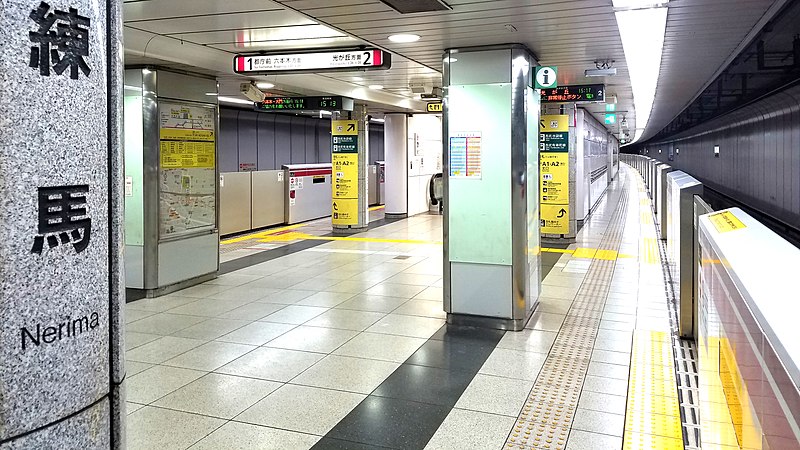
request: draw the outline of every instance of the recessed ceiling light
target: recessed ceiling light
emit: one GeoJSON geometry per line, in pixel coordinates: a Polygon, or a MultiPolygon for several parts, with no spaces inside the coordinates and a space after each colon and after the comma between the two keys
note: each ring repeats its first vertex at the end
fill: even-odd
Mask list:
{"type": "Polygon", "coordinates": [[[259,82],[255,85],[260,89],[270,89],[275,87],[276,86],[272,83],[266,82],[259,82]]]}
{"type": "Polygon", "coordinates": [[[418,41],[420,38],[420,36],[415,34],[397,34],[387,37],[391,42],[400,43],[410,43],[418,41]]]}
{"type": "Polygon", "coordinates": [[[384,88],[382,85],[368,85],[369,89],[378,90],[380,90],[384,88]]]}

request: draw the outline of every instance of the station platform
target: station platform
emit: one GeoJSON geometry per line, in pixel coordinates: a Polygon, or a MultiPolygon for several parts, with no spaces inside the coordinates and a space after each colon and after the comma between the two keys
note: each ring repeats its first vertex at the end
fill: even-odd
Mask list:
{"type": "MultiPolygon", "coordinates": [[[[542,248],[553,263],[543,282],[540,304],[523,332],[511,332],[446,325],[442,306],[442,216],[422,215],[388,223],[360,234],[328,241],[225,274],[210,282],[156,299],[143,299],[126,305],[128,441],[129,449],[479,449],[672,449],[695,448],[681,414],[685,402],[675,369],[674,315],[670,282],[665,273],[648,198],[639,175],[627,165],[620,165],[620,173],[580,232],[575,243],[566,248],[542,248]]],[[[725,435],[703,430],[703,449],[728,449],[725,435]]]]}

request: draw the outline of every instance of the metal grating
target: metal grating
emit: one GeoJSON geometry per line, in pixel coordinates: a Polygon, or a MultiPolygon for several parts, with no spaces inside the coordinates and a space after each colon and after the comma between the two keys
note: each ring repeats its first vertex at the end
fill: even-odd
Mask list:
{"type": "Polygon", "coordinates": [[[666,245],[664,241],[658,240],[658,249],[662,263],[662,270],[664,277],[670,320],[671,335],[674,359],[674,368],[677,383],[684,449],[692,450],[701,448],[701,441],[699,421],[699,393],[698,386],[699,380],[696,343],[694,341],[681,339],[678,330],[678,300],[675,293],[676,283],[672,278],[666,255],[666,245]]]}

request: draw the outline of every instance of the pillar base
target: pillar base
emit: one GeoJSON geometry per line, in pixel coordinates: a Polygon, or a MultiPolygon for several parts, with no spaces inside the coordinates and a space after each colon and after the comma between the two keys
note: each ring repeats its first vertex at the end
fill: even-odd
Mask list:
{"type": "Polygon", "coordinates": [[[408,217],[408,213],[386,213],[385,212],[384,217],[388,219],[403,219],[408,217]]]}
{"type": "Polygon", "coordinates": [[[367,231],[370,230],[368,226],[359,227],[355,226],[347,227],[338,227],[334,226],[332,230],[333,235],[349,235],[367,231]]]}
{"type": "Polygon", "coordinates": [[[447,313],[447,323],[453,325],[470,326],[474,327],[496,329],[508,331],[519,331],[523,330],[529,318],[521,319],[507,319],[492,317],[480,316],[452,313],[447,313]]]}

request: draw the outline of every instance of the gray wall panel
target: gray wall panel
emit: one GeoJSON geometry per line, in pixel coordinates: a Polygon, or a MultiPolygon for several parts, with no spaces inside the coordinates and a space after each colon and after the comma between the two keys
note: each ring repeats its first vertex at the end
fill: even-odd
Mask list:
{"type": "Polygon", "coordinates": [[[291,143],[290,120],[289,116],[275,116],[275,142],[276,168],[280,168],[283,165],[292,163],[291,152],[291,143]]]}
{"type": "Polygon", "coordinates": [[[302,164],[307,162],[306,159],[305,148],[306,142],[304,134],[305,132],[305,119],[301,117],[292,117],[290,120],[291,164],[302,164]]]}
{"type": "MultiPolygon", "coordinates": [[[[306,117],[264,113],[232,108],[220,108],[219,166],[222,172],[233,172],[241,170],[240,164],[256,164],[256,170],[271,170],[280,169],[283,164],[326,163],[331,162],[330,147],[330,118],[306,117]]],[[[384,159],[383,136],[383,126],[379,124],[370,124],[369,138],[370,152],[370,163],[384,159]]]]}
{"type": "Polygon", "coordinates": [[[258,120],[257,124],[258,130],[258,170],[272,170],[281,167],[276,167],[275,142],[275,115],[269,114],[258,114],[258,120]]]}
{"type": "Polygon", "coordinates": [[[239,138],[238,142],[239,168],[236,170],[240,170],[244,167],[248,167],[253,171],[257,166],[257,112],[239,111],[238,134],[239,138]]]}
{"type": "Polygon", "coordinates": [[[305,120],[304,132],[305,144],[305,158],[306,162],[315,163],[319,162],[319,153],[317,137],[317,129],[316,125],[319,119],[307,118],[305,120]]]}
{"type": "Polygon", "coordinates": [[[668,151],[658,155],[658,147],[667,148],[668,144],[681,149],[671,163],[676,169],[685,171],[713,189],[742,202],[753,208],[795,227],[800,226],[800,86],[794,86],[772,96],[710,121],[678,135],[669,141],[656,142],[645,146],[650,150],[647,155],[667,162],[668,151]],[[715,145],[720,145],[720,158],[715,158],[713,150],[715,145]]]}
{"type": "Polygon", "coordinates": [[[323,163],[326,162],[331,162],[331,127],[330,120],[320,120],[317,124],[317,137],[319,153],[319,162],[323,163]]]}
{"type": "Polygon", "coordinates": [[[220,172],[233,172],[238,171],[238,110],[220,109],[220,127],[218,145],[218,163],[220,172]]]}
{"type": "Polygon", "coordinates": [[[383,132],[384,128],[382,125],[371,124],[369,126],[369,164],[375,164],[376,161],[384,161],[384,142],[383,138],[384,134],[383,132]]]}

